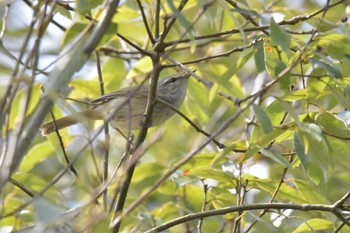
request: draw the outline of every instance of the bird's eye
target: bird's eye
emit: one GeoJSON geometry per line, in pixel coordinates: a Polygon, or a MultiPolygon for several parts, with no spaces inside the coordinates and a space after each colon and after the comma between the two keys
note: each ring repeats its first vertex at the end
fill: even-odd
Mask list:
{"type": "Polygon", "coordinates": [[[176,82],[177,79],[175,78],[171,78],[170,81],[171,82],[173,83],[176,82]]]}

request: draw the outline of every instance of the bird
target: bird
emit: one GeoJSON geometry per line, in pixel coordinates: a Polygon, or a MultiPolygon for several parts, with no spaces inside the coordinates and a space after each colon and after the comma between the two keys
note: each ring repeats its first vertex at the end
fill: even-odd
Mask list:
{"type": "MultiPolygon", "coordinates": [[[[57,130],[90,120],[107,120],[113,128],[121,130],[129,129],[130,130],[136,130],[141,128],[145,112],[148,99],[148,94],[150,89],[148,85],[141,86],[129,87],[119,89],[119,90],[99,97],[89,102],[90,107],[85,110],[68,115],[62,118],[44,123],[40,127],[41,135],[46,136],[57,130]]],[[[180,108],[185,98],[189,77],[192,75],[189,73],[182,72],[170,76],[161,81],[159,81],[157,85],[156,98],[160,100],[156,102],[152,116],[151,127],[161,124],[175,114],[174,110],[160,101],[163,101],[176,108],[180,108]]]]}

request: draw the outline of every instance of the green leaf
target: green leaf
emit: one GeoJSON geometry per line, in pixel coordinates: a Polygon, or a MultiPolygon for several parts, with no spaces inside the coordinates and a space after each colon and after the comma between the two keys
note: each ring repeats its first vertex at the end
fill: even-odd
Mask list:
{"type": "Polygon", "coordinates": [[[317,231],[333,231],[334,229],[334,222],[329,221],[324,219],[319,218],[316,218],[308,220],[307,221],[303,223],[294,230],[293,233],[309,233],[317,231]]]}
{"type": "Polygon", "coordinates": [[[244,159],[247,159],[254,155],[263,148],[265,147],[273,141],[278,137],[282,135],[282,134],[286,132],[286,130],[282,129],[276,129],[278,128],[273,129],[273,131],[267,134],[264,134],[262,133],[260,128],[258,127],[254,127],[253,131],[253,135],[251,139],[249,147],[245,154],[246,158],[244,159]]]}
{"type": "MultiPolygon", "coordinates": [[[[16,173],[12,175],[12,179],[13,179],[19,183],[24,184],[26,188],[30,190],[35,194],[36,194],[40,192],[47,187],[52,180],[50,180],[50,177],[45,177],[40,174],[41,175],[34,175],[30,173],[28,173],[16,172],[16,173]],[[47,181],[44,179],[47,179],[51,181],[47,181]]],[[[63,200],[61,192],[59,191],[57,187],[53,186],[48,190],[44,193],[44,197],[50,200],[62,202],[63,200]]]]}
{"type": "Polygon", "coordinates": [[[348,152],[350,151],[350,141],[348,140],[343,140],[336,138],[328,136],[327,135],[327,140],[330,146],[330,154],[334,160],[334,162],[342,171],[350,169],[350,156],[348,156],[348,152]]]}
{"type": "Polygon", "coordinates": [[[290,35],[286,33],[274,20],[275,19],[271,17],[270,23],[270,27],[271,37],[274,44],[277,45],[281,46],[284,51],[287,51],[289,48],[291,41],[290,35]]]}
{"type": "Polygon", "coordinates": [[[310,59],[310,60],[313,64],[318,66],[322,68],[331,76],[337,78],[341,78],[343,77],[342,72],[339,66],[333,62],[328,60],[328,63],[319,59],[313,58],[310,59]]]}
{"type": "MultiPolygon", "coordinates": [[[[141,16],[140,15],[139,11],[138,13],[138,8],[137,10],[133,9],[126,4],[123,4],[118,7],[118,14],[115,14],[114,19],[113,17],[113,22],[118,23],[119,25],[119,23],[127,21],[128,22],[135,22],[137,17],[141,16]]],[[[134,30],[129,30],[132,31],[134,30]]]]}
{"type": "MultiPolygon", "coordinates": [[[[317,31],[320,32],[326,32],[336,28],[340,26],[339,25],[338,22],[342,19],[337,20],[337,22],[336,23],[332,22],[329,20],[325,18],[321,18],[315,19],[317,18],[313,18],[308,21],[308,22],[313,26],[317,27],[317,31]]],[[[343,13],[339,12],[339,16],[343,13]]],[[[332,19],[334,19],[333,16],[332,19]]],[[[335,11],[337,11],[336,9],[335,11]]]]}
{"type": "Polygon", "coordinates": [[[292,91],[286,94],[282,97],[283,100],[288,101],[293,101],[305,99],[308,97],[308,93],[307,89],[300,89],[302,90],[298,90],[292,91]]]}
{"type": "Polygon", "coordinates": [[[340,69],[342,72],[343,77],[349,77],[350,75],[350,60],[348,59],[343,59],[341,63],[338,63],[338,65],[340,68],[340,69]]]}
{"type": "MultiPolygon", "coordinates": [[[[2,211],[4,216],[10,213],[12,213],[11,214],[15,212],[24,207],[22,206],[28,201],[22,196],[18,195],[14,195],[15,193],[19,193],[14,190],[13,192],[9,193],[4,197],[2,211]]],[[[0,226],[0,230],[1,228],[1,227],[7,225],[5,224],[14,226],[18,221],[18,220],[17,216],[12,215],[13,218],[9,217],[11,218],[6,217],[1,219],[0,226]]],[[[32,213],[21,213],[21,217],[26,216],[26,214],[30,215],[32,213]]],[[[5,191],[1,193],[5,194],[5,191]]]]}
{"type": "Polygon", "coordinates": [[[20,166],[19,171],[24,172],[28,172],[32,170],[35,165],[43,161],[50,155],[54,152],[54,148],[50,145],[48,141],[44,141],[44,142],[37,144],[30,148],[30,149],[27,154],[24,158],[20,166]]]}
{"type": "Polygon", "coordinates": [[[330,34],[328,35],[321,35],[314,41],[317,41],[317,45],[321,48],[321,51],[323,51],[327,54],[335,58],[340,59],[344,58],[345,55],[350,55],[350,37],[346,35],[342,34],[330,34]]]}
{"type": "Polygon", "coordinates": [[[339,137],[339,138],[350,139],[350,130],[346,127],[345,123],[332,114],[324,112],[323,112],[316,115],[315,120],[316,124],[325,132],[329,135],[339,137]]]}
{"type": "MultiPolygon", "coordinates": [[[[216,154],[210,165],[210,168],[212,168],[220,164],[225,161],[224,157],[229,154],[233,153],[233,151],[238,150],[246,150],[246,146],[247,146],[245,142],[241,140],[239,140],[225,146],[224,149],[217,153],[216,154]]],[[[197,157],[196,155],[195,157],[197,157]]]]}
{"type": "Polygon", "coordinates": [[[86,14],[90,13],[91,10],[96,7],[100,5],[103,1],[101,0],[76,0],[76,9],[78,13],[82,14],[86,14]]]}
{"type": "Polygon", "coordinates": [[[89,99],[94,99],[101,95],[99,85],[100,84],[96,81],[98,80],[77,80],[79,79],[70,81],[69,86],[73,88],[74,88],[74,90],[69,96],[70,98],[77,99],[84,99],[88,98],[89,99]]]}
{"type": "Polygon", "coordinates": [[[278,126],[280,125],[283,118],[284,118],[285,112],[282,110],[284,110],[280,103],[276,99],[270,103],[266,108],[265,111],[269,118],[273,126],[278,126]]]}
{"type": "Polygon", "coordinates": [[[310,159],[309,157],[305,152],[305,147],[303,141],[302,135],[300,131],[300,130],[296,131],[295,130],[294,137],[294,145],[296,153],[302,164],[306,171],[310,163],[310,159]]]}
{"type": "Polygon", "coordinates": [[[203,85],[199,85],[197,81],[193,79],[190,78],[188,86],[188,90],[187,97],[189,97],[191,104],[186,106],[187,108],[187,112],[189,112],[191,117],[192,116],[196,118],[195,119],[200,121],[201,122],[205,122],[209,119],[208,112],[208,97],[207,88],[203,85]]]}
{"type": "MultiPolygon", "coordinates": [[[[142,74],[146,74],[151,71],[152,71],[152,60],[147,56],[145,56],[140,59],[139,58],[135,64],[133,64],[133,68],[131,69],[127,75],[126,79],[129,79],[134,80],[134,79],[139,77],[141,73],[142,74]]],[[[139,82],[143,79],[135,79],[139,82]]]]}
{"type": "Polygon", "coordinates": [[[152,216],[158,218],[170,218],[174,216],[179,210],[179,208],[175,203],[171,202],[166,202],[165,204],[159,207],[152,210],[152,216]]]}
{"type": "Polygon", "coordinates": [[[304,124],[301,128],[303,132],[304,132],[308,134],[314,139],[318,142],[320,143],[325,141],[324,138],[323,134],[320,128],[320,127],[315,124],[304,124]]]}
{"type": "Polygon", "coordinates": [[[29,101],[27,109],[25,116],[27,116],[31,114],[37,105],[40,99],[41,85],[42,84],[34,84],[30,90],[28,88],[24,88],[19,91],[18,92],[15,97],[12,103],[11,108],[11,112],[10,119],[9,128],[12,129],[19,123],[21,115],[24,114],[21,112],[25,109],[24,106],[28,99],[29,97],[29,101]],[[30,96],[28,96],[28,91],[30,91],[31,91],[30,96]]]}
{"type": "Polygon", "coordinates": [[[310,179],[315,183],[313,184],[320,185],[325,182],[326,178],[326,176],[324,172],[320,167],[315,165],[312,163],[310,163],[307,168],[307,174],[310,179]]]}
{"type": "Polygon", "coordinates": [[[291,167],[291,166],[288,160],[285,158],[280,154],[270,150],[264,149],[263,148],[260,152],[265,156],[282,165],[286,167],[292,168],[291,167]]]}
{"type": "Polygon", "coordinates": [[[238,59],[233,61],[223,75],[222,75],[216,80],[218,81],[220,85],[224,86],[228,84],[227,83],[237,72],[240,69],[250,60],[253,55],[253,52],[248,52],[250,53],[242,53],[238,59]]]}
{"type": "MultiPolygon", "coordinates": [[[[223,193],[221,193],[213,197],[212,202],[213,206],[217,209],[222,208],[229,206],[233,206],[236,205],[236,196],[231,193],[227,192],[223,193]]],[[[235,213],[229,213],[224,216],[228,219],[232,219],[236,217],[238,215],[235,213]]]]}
{"type": "Polygon", "coordinates": [[[257,73],[259,73],[265,71],[265,67],[264,52],[264,48],[262,44],[263,43],[259,43],[256,47],[254,55],[254,59],[256,64],[257,73]]]}
{"type": "Polygon", "coordinates": [[[214,83],[214,84],[210,89],[208,97],[209,96],[208,100],[209,98],[209,104],[212,104],[213,100],[217,97],[217,94],[219,90],[219,86],[218,83],[214,83]]]}
{"type": "Polygon", "coordinates": [[[302,125],[299,119],[298,115],[295,111],[293,107],[288,103],[278,98],[276,98],[279,102],[285,111],[289,113],[294,120],[296,124],[300,127],[302,127],[302,125]]]}
{"type": "MultiPolygon", "coordinates": [[[[241,98],[244,96],[244,89],[241,82],[240,78],[236,75],[238,70],[242,68],[249,60],[252,57],[253,53],[251,52],[249,53],[243,53],[238,59],[231,62],[225,72],[221,75],[219,74],[218,78],[215,80],[215,84],[219,84],[220,90],[222,90],[226,93],[228,93],[233,96],[241,98]]],[[[219,69],[216,64],[216,66],[212,68],[216,71],[219,69]]]]}
{"type": "Polygon", "coordinates": [[[229,80],[228,84],[230,84],[223,87],[226,89],[223,89],[233,96],[240,98],[244,97],[245,93],[241,80],[237,75],[233,75],[229,80]]]}
{"type": "Polygon", "coordinates": [[[285,114],[284,109],[281,103],[281,101],[275,100],[265,109],[265,112],[268,116],[270,120],[272,125],[275,126],[275,127],[271,133],[265,135],[261,128],[259,127],[254,126],[250,142],[250,149],[252,149],[252,146],[258,146],[258,148],[255,148],[253,152],[251,153],[256,153],[259,149],[264,147],[268,145],[271,141],[275,140],[278,136],[290,134],[289,130],[293,130],[296,126],[294,122],[292,122],[288,124],[283,124],[281,127],[281,122],[284,117],[285,114]]]}
{"type": "Polygon", "coordinates": [[[344,107],[348,109],[350,109],[350,102],[348,98],[344,95],[344,91],[338,87],[334,87],[333,85],[328,85],[328,88],[332,91],[333,97],[335,97],[339,103],[340,104],[344,107]]]}
{"type": "Polygon", "coordinates": [[[216,154],[217,153],[206,152],[205,153],[199,154],[193,157],[187,162],[182,166],[179,168],[182,170],[186,170],[194,168],[203,167],[209,168],[216,154]]]}
{"type": "MultiPolygon", "coordinates": [[[[317,125],[313,124],[304,124],[300,131],[298,130],[298,137],[295,137],[295,145],[297,154],[301,161],[306,171],[307,171],[309,162],[316,166],[317,166],[321,169],[323,174],[327,174],[326,172],[329,167],[333,163],[332,158],[329,154],[330,149],[328,143],[321,130],[317,125]],[[309,156],[309,159],[305,158],[309,156]]],[[[322,177],[321,181],[327,179],[327,177],[322,177]]]]}
{"type": "MultiPolygon", "coordinates": [[[[276,200],[281,201],[289,201],[297,203],[305,203],[306,201],[300,194],[297,188],[289,185],[285,183],[283,183],[280,187],[276,197],[276,200]]],[[[277,187],[277,182],[273,180],[269,179],[256,179],[254,180],[249,180],[248,184],[257,186],[259,188],[266,191],[272,195],[275,191],[277,187]]]]}
{"type": "Polygon", "coordinates": [[[197,168],[193,168],[186,171],[186,175],[190,175],[198,177],[201,179],[211,179],[222,182],[236,182],[236,178],[222,171],[217,169],[213,169],[201,167],[195,167],[197,168]]]}
{"type": "Polygon", "coordinates": [[[159,177],[164,169],[164,167],[157,163],[145,163],[147,162],[140,164],[135,170],[132,181],[133,182],[137,183],[142,182],[146,179],[154,178],[159,177]]]}
{"type": "MultiPolygon", "coordinates": [[[[89,22],[78,22],[73,24],[67,29],[63,41],[63,45],[65,45],[67,44],[77,37],[80,33],[88,28],[90,24],[89,22]]],[[[117,24],[113,23],[110,23],[106,32],[103,36],[100,42],[99,41],[99,46],[106,44],[115,34],[117,30],[117,24]]],[[[91,30],[90,30],[86,33],[91,33],[91,30]]]]}
{"type": "Polygon", "coordinates": [[[272,224],[274,223],[268,219],[261,217],[260,218],[258,214],[256,215],[253,213],[255,212],[247,212],[248,215],[254,219],[255,222],[256,220],[259,226],[259,229],[256,229],[260,232],[278,232],[278,228],[272,224]]]}
{"type": "Polygon", "coordinates": [[[190,43],[190,50],[189,52],[193,53],[197,44],[195,42],[194,38],[193,27],[190,21],[188,21],[186,17],[175,7],[174,3],[175,2],[171,0],[167,0],[167,2],[172,12],[184,29],[185,29],[191,40],[190,43]]]}
{"type": "Polygon", "coordinates": [[[182,188],[179,190],[179,194],[177,194],[177,198],[180,194],[181,195],[186,198],[186,207],[188,207],[193,210],[198,210],[198,211],[202,208],[203,204],[203,201],[204,193],[202,185],[198,185],[198,182],[195,183],[182,188]],[[187,194],[191,194],[192,195],[187,195],[187,194]]]}
{"type": "Polygon", "coordinates": [[[78,22],[73,24],[66,30],[66,32],[63,41],[63,45],[65,45],[67,44],[80,34],[81,32],[85,30],[85,28],[89,25],[86,23],[78,22]]]}
{"type": "MultiPolygon", "coordinates": [[[[124,61],[120,58],[116,57],[109,57],[102,65],[101,70],[102,68],[102,76],[104,84],[105,93],[109,93],[117,90],[120,89],[122,83],[125,79],[127,73],[126,70],[124,61]]],[[[98,76],[92,79],[95,81],[95,88],[99,90],[99,88],[97,88],[97,84],[99,83],[98,76]]]]}
{"type": "Polygon", "coordinates": [[[174,15],[176,16],[177,20],[181,23],[183,27],[187,29],[191,29],[191,24],[181,13],[175,6],[173,1],[169,0],[167,0],[167,2],[174,15]]]}
{"type": "MultiPolygon", "coordinates": [[[[272,45],[268,39],[264,39],[264,54],[265,68],[268,73],[272,79],[276,79],[283,70],[287,67],[286,64],[288,64],[288,59],[285,53],[281,53],[277,48],[272,45]]],[[[289,92],[290,86],[290,77],[289,73],[282,75],[284,76],[280,78],[279,84],[282,90],[286,92],[289,92]]]]}
{"type": "Polygon", "coordinates": [[[69,19],[72,19],[72,15],[69,10],[65,7],[60,5],[56,5],[54,9],[55,9],[55,12],[60,14],[65,17],[69,19]]]}
{"type": "MultiPolygon", "coordinates": [[[[330,78],[323,78],[323,82],[318,81],[320,80],[314,79],[308,79],[308,84],[306,90],[307,90],[307,94],[309,99],[318,99],[324,96],[328,96],[332,94],[331,93],[328,89],[327,91],[327,86],[330,78]]],[[[322,70],[320,69],[314,69],[311,75],[322,75],[324,74],[323,72],[319,72],[322,70]]]]}
{"type": "Polygon", "coordinates": [[[296,179],[293,180],[293,181],[299,191],[301,195],[308,203],[315,204],[329,204],[330,202],[322,195],[320,191],[317,187],[316,184],[314,185],[311,183],[304,180],[296,179]]]}
{"type": "MultiPolygon", "coordinates": [[[[195,176],[188,176],[186,171],[184,173],[180,175],[177,177],[173,177],[172,180],[175,186],[175,189],[181,188],[181,187],[185,186],[187,187],[189,185],[194,184],[198,182],[199,178],[195,176]]],[[[173,191],[172,194],[170,195],[173,195],[173,191]]]]}
{"type": "Polygon", "coordinates": [[[272,129],[272,124],[269,118],[266,113],[259,105],[253,104],[253,108],[256,115],[258,122],[259,120],[260,125],[262,128],[264,133],[267,134],[271,132],[273,128],[272,129]]]}

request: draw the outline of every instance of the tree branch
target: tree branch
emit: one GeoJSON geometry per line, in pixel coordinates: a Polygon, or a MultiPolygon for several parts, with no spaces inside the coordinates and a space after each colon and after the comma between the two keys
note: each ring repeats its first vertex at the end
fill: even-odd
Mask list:
{"type": "MultiPolygon", "coordinates": [[[[222,215],[228,214],[229,213],[245,211],[252,210],[262,210],[267,209],[282,210],[289,209],[293,210],[310,211],[316,211],[329,212],[335,214],[334,205],[310,204],[301,204],[279,203],[260,203],[262,204],[257,204],[234,206],[228,207],[200,212],[186,215],[173,220],[148,230],[144,233],[158,232],[166,230],[172,227],[180,224],[186,222],[207,217],[222,215]]],[[[337,208],[340,212],[340,213],[348,215],[350,214],[348,212],[342,211],[337,208]]],[[[345,222],[345,224],[350,226],[349,220],[345,222]]]]}
{"type": "Polygon", "coordinates": [[[152,34],[148,23],[147,18],[145,14],[144,9],[141,2],[139,1],[141,0],[137,0],[137,3],[139,7],[142,17],[143,20],[142,20],[146,29],[147,34],[152,44],[156,41],[155,40],[152,34]]]}

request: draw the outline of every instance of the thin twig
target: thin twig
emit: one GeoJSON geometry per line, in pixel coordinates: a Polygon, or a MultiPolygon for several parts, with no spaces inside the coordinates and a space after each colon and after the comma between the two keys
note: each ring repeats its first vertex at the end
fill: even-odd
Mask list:
{"type": "Polygon", "coordinates": [[[139,9],[141,13],[144,25],[145,26],[148,37],[150,40],[153,45],[155,41],[155,39],[153,37],[152,33],[149,26],[146,15],[145,14],[144,9],[140,1],[141,0],[137,0],[137,3],[139,7],[139,9]]]}
{"type": "MultiPolygon", "coordinates": [[[[104,121],[104,141],[103,146],[104,154],[103,159],[104,157],[103,164],[103,182],[106,182],[108,179],[109,151],[109,147],[110,139],[108,123],[107,121],[104,121]]],[[[96,59],[98,75],[99,82],[100,86],[100,91],[102,97],[105,93],[104,88],[104,84],[102,74],[102,73],[99,52],[100,51],[96,51],[95,53],[96,55],[96,59]]],[[[108,202],[107,197],[107,189],[106,189],[103,194],[103,196],[104,206],[107,211],[107,206],[108,202]]]]}
{"type": "MultiPolygon", "coordinates": [[[[202,205],[201,212],[204,212],[206,208],[207,201],[208,185],[203,182],[205,181],[201,180],[203,186],[203,190],[204,194],[203,197],[203,203],[202,205]]],[[[200,218],[197,225],[197,233],[202,233],[202,230],[203,218],[200,218]]]]}
{"type": "Polygon", "coordinates": [[[159,40],[160,24],[160,10],[161,0],[156,0],[155,15],[154,21],[155,23],[154,33],[156,40],[159,40]]]}
{"type": "MultiPolygon", "coordinates": [[[[250,15],[241,13],[241,14],[244,18],[255,26],[258,27],[259,25],[250,15]]],[[[231,0],[224,0],[228,3],[235,8],[238,9],[238,12],[243,12],[241,8],[239,7],[237,3],[231,0]]],[[[265,29],[260,30],[266,35],[269,36],[269,32],[265,29]]]]}
{"type": "MultiPolygon", "coordinates": [[[[60,147],[65,160],[67,165],[70,164],[70,161],[67,155],[62,138],[59,132],[58,128],[56,124],[56,119],[52,111],[53,110],[50,110],[50,114],[52,119],[52,121],[54,125],[55,132],[59,141],[60,147]]],[[[74,168],[73,163],[70,167],[70,169],[75,176],[78,177],[78,173],[76,169],[74,168]]]]}
{"type": "MultiPolygon", "coordinates": [[[[205,131],[203,130],[198,126],[183,113],[178,109],[172,105],[158,98],[157,97],[157,101],[158,101],[163,104],[170,108],[184,119],[194,128],[195,128],[197,132],[199,132],[208,137],[211,137],[211,135],[205,131]]],[[[215,139],[213,139],[213,142],[221,149],[222,149],[226,146],[225,145],[219,142],[215,139]]]]}
{"type": "MultiPolygon", "coordinates": [[[[185,62],[182,62],[183,65],[197,64],[202,62],[206,62],[209,60],[225,57],[227,57],[234,53],[239,52],[241,52],[263,41],[263,38],[253,40],[251,43],[247,44],[249,45],[237,47],[230,50],[229,51],[214,55],[212,55],[205,57],[189,61],[185,62]]],[[[170,64],[168,65],[164,65],[164,68],[174,67],[176,65],[170,64]]]]}
{"type": "Polygon", "coordinates": [[[35,197],[35,192],[31,190],[27,187],[21,183],[12,178],[10,178],[9,181],[11,183],[17,187],[25,193],[32,198],[35,197]]]}
{"type": "MultiPolygon", "coordinates": [[[[312,211],[312,210],[317,211],[325,212],[334,213],[333,205],[313,204],[302,204],[280,203],[261,203],[259,204],[243,205],[237,206],[233,206],[201,212],[186,215],[170,221],[148,230],[145,233],[157,232],[164,231],[174,226],[190,221],[202,218],[207,217],[222,215],[235,212],[253,210],[272,209],[279,210],[292,209],[290,210],[312,211]]],[[[349,221],[344,223],[350,226],[349,221]]],[[[347,212],[343,213],[346,214],[347,212]]]]}
{"type": "Polygon", "coordinates": [[[131,46],[137,50],[142,54],[150,57],[153,57],[153,54],[152,53],[145,50],[141,48],[134,43],[129,40],[125,37],[119,33],[117,33],[118,37],[119,37],[126,42],[131,46]]]}

